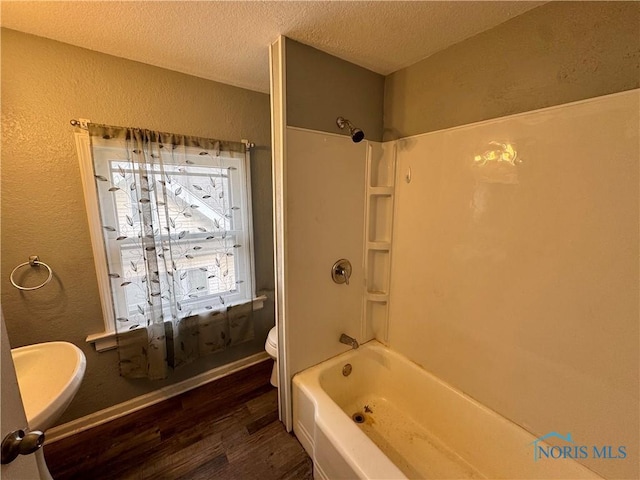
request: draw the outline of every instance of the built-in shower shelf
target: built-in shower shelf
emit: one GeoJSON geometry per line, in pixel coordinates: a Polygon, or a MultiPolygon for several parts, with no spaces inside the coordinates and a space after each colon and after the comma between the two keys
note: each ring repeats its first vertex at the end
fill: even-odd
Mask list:
{"type": "Polygon", "coordinates": [[[366,295],[368,301],[373,302],[387,302],[388,300],[388,295],[386,292],[374,291],[368,291],[366,295]]]}
{"type": "Polygon", "coordinates": [[[366,234],[364,258],[365,283],[363,307],[363,338],[367,340],[374,338],[387,344],[388,332],[390,275],[391,271],[391,248],[394,198],[395,192],[395,177],[396,145],[394,141],[387,144],[369,144],[366,171],[366,201],[365,230],[366,234]]]}
{"type": "Polygon", "coordinates": [[[373,241],[375,242],[367,242],[367,250],[386,251],[390,251],[391,247],[391,243],[389,242],[377,242],[373,241]]]}
{"type": "Polygon", "coordinates": [[[369,195],[374,196],[392,196],[394,193],[394,187],[390,186],[379,186],[377,187],[369,187],[368,192],[369,195]]]}

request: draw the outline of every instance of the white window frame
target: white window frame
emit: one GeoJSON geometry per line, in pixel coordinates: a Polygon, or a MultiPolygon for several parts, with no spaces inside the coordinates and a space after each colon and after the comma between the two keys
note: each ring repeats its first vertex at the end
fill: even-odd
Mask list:
{"type": "MultiPolygon", "coordinates": [[[[99,205],[95,181],[92,159],[90,138],[87,130],[75,131],[75,140],[78,157],[85,203],[100,297],[103,316],[104,331],[88,335],[86,339],[87,343],[94,343],[97,351],[102,351],[117,348],[114,303],[111,287],[99,205]]],[[[245,211],[242,234],[238,239],[242,245],[251,246],[239,261],[251,278],[246,280],[245,292],[241,292],[225,305],[229,306],[247,303],[249,294],[255,291],[255,269],[253,253],[253,228],[251,200],[250,157],[248,150],[244,160],[244,171],[236,172],[245,178],[246,183],[247,195],[240,195],[242,203],[239,208],[245,211]],[[251,290],[246,291],[249,285],[251,290]]],[[[254,309],[261,309],[267,296],[261,296],[252,299],[254,309]]]]}

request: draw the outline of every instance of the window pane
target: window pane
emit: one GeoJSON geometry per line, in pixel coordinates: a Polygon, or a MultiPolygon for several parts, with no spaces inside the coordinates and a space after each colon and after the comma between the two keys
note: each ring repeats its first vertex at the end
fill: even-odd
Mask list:
{"type": "Polygon", "coordinates": [[[233,213],[239,207],[232,204],[232,191],[227,168],[211,167],[189,167],[189,171],[178,171],[177,167],[165,168],[164,175],[159,167],[146,166],[147,185],[137,185],[134,179],[134,171],[131,163],[119,161],[111,161],[111,172],[118,231],[120,235],[129,236],[137,235],[140,230],[140,201],[155,206],[159,201],[162,208],[166,205],[166,210],[152,209],[152,221],[163,235],[173,231],[182,232],[236,230],[233,213]]]}
{"type": "Polygon", "coordinates": [[[238,158],[191,155],[163,156],[164,164],[155,165],[126,159],[126,150],[103,149],[95,171],[110,181],[98,184],[105,189],[101,203],[103,225],[114,226],[105,236],[108,259],[113,273],[117,275],[113,283],[114,301],[121,328],[143,321],[150,305],[151,292],[178,305],[180,312],[157,312],[157,314],[184,316],[188,313],[248,300],[252,295],[249,250],[241,245],[248,242],[248,232],[243,231],[249,224],[244,199],[244,155],[238,158]]]}

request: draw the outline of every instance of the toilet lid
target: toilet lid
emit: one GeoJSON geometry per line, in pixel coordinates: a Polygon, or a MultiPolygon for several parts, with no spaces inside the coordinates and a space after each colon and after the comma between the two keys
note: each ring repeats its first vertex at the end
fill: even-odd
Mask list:
{"type": "Polygon", "coordinates": [[[268,339],[267,340],[270,345],[277,349],[278,342],[277,333],[277,327],[273,327],[270,331],[268,335],[268,339]]]}

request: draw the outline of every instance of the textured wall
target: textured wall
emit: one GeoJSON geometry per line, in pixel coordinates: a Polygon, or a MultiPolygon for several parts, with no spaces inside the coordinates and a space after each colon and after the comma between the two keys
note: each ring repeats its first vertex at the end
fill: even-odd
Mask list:
{"type": "Polygon", "coordinates": [[[87,356],[87,373],[76,398],[61,420],[66,421],[106,407],[209,369],[225,360],[262,350],[267,331],[273,324],[273,304],[271,300],[260,314],[256,340],[234,352],[211,356],[196,365],[178,370],[171,380],[155,383],[119,378],[116,351],[97,353],[85,341],[86,335],[102,331],[102,317],[72,128],[68,121],[73,118],[87,118],[98,123],[144,127],[179,133],[234,140],[249,138],[258,145],[252,156],[253,207],[256,250],[257,290],[273,293],[271,162],[268,95],[238,88],[8,30],[2,29],[2,215],[1,270],[2,306],[12,346],[57,340],[70,341],[82,348],[87,356]],[[21,293],[9,284],[9,272],[34,253],[54,268],[55,276],[51,284],[41,290],[21,293]]]}
{"type": "Polygon", "coordinates": [[[347,134],[336,126],[336,118],[342,115],[364,131],[367,139],[377,141],[382,140],[382,112],[384,93],[384,77],[378,74],[326,53],[290,39],[286,39],[286,71],[287,125],[320,131],[347,134]]]}
{"type": "Polygon", "coordinates": [[[384,140],[390,140],[478,121],[636,88],[640,85],[640,2],[550,2],[433,55],[422,61],[386,77],[384,108],[384,140]]]}

